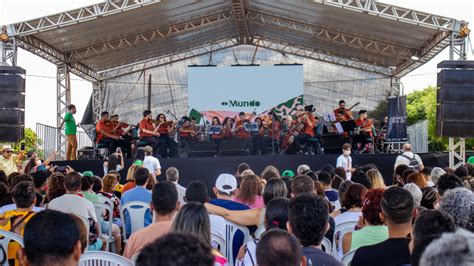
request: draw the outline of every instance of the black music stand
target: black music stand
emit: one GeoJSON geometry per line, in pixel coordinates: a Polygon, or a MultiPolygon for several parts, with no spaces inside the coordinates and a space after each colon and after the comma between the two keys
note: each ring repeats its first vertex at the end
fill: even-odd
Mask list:
{"type": "Polygon", "coordinates": [[[344,132],[348,132],[349,133],[353,131],[354,131],[357,126],[354,120],[350,120],[346,121],[340,122],[342,127],[344,131],[344,132]]]}

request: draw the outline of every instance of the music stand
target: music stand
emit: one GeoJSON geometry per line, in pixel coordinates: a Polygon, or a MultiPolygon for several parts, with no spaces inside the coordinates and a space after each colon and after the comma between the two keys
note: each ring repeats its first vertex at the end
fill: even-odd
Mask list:
{"type": "Polygon", "coordinates": [[[354,130],[357,126],[354,120],[350,120],[346,121],[340,122],[342,127],[344,131],[345,132],[349,132],[347,133],[354,131],[354,130]]]}
{"type": "Polygon", "coordinates": [[[221,125],[211,125],[209,126],[208,135],[212,136],[213,135],[219,135],[221,133],[222,127],[221,125]]]}

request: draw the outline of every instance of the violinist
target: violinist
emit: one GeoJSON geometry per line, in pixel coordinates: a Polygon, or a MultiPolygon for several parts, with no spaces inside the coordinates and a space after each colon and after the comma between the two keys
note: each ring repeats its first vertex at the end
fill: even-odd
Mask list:
{"type": "Polygon", "coordinates": [[[314,128],[316,125],[316,121],[315,117],[313,113],[313,105],[309,105],[304,107],[304,112],[298,120],[297,118],[299,124],[302,128],[302,131],[294,137],[294,140],[291,149],[287,152],[290,153],[296,153],[300,151],[301,149],[301,145],[304,145],[310,138],[314,137],[315,133],[314,132],[314,128]]]}
{"type": "Polygon", "coordinates": [[[366,110],[360,110],[359,113],[359,118],[355,120],[357,127],[356,131],[354,132],[353,141],[353,147],[359,151],[361,153],[365,152],[366,151],[368,147],[366,146],[371,143],[372,143],[373,137],[373,133],[374,125],[372,119],[368,118],[368,114],[366,110]],[[360,147],[359,149],[359,145],[360,143],[360,147]]]}
{"type": "Polygon", "coordinates": [[[153,148],[153,156],[157,158],[158,151],[161,151],[165,149],[165,142],[160,139],[159,138],[160,134],[157,130],[153,124],[152,117],[152,112],[149,110],[145,110],[143,113],[143,118],[139,124],[140,133],[139,135],[140,141],[146,142],[147,144],[153,148]]]}
{"type": "Polygon", "coordinates": [[[191,119],[189,117],[185,116],[180,119],[184,122],[183,123],[179,130],[179,132],[181,147],[186,147],[189,141],[191,141],[195,140],[195,132],[191,123],[191,119]]]}
{"type": "Polygon", "coordinates": [[[268,119],[269,121],[267,124],[267,125],[270,129],[270,136],[272,142],[273,140],[276,144],[277,143],[280,141],[281,137],[281,127],[282,123],[280,123],[279,119],[275,112],[271,111],[267,114],[269,115],[268,119]]]}
{"type": "Polygon", "coordinates": [[[259,130],[257,134],[254,136],[253,141],[254,153],[256,154],[260,153],[261,154],[266,154],[267,148],[267,147],[271,145],[271,140],[270,136],[271,132],[271,128],[268,126],[268,122],[264,121],[262,118],[258,117],[254,120],[257,125],[259,130]]]}
{"type": "Polygon", "coordinates": [[[223,120],[222,126],[223,124],[222,133],[222,138],[227,139],[231,139],[233,136],[232,130],[233,126],[232,127],[232,122],[231,118],[227,117],[223,120]]]}
{"type": "Polygon", "coordinates": [[[97,122],[96,127],[96,132],[97,136],[96,141],[97,144],[102,144],[107,146],[109,154],[113,154],[118,146],[118,144],[119,136],[113,133],[113,128],[112,124],[109,119],[109,112],[105,111],[101,113],[101,119],[97,122]]]}
{"type": "Polygon", "coordinates": [[[167,157],[176,158],[178,155],[178,144],[169,136],[175,134],[177,130],[176,126],[176,122],[167,121],[165,114],[159,114],[156,119],[155,124],[156,129],[160,134],[159,138],[164,142],[165,149],[160,149],[160,155],[164,158],[169,158],[167,157]]]}
{"type": "Polygon", "coordinates": [[[245,113],[244,112],[240,112],[239,114],[239,118],[235,123],[232,132],[236,138],[241,139],[247,139],[247,140],[251,138],[251,136],[250,132],[246,131],[244,127],[245,124],[250,123],[250,119],[246,117],[245,113]]]}
{"type": "Polygon", "coordinates": [[[215,146],[218,153],[219,153],[220,144],[222,139],[224,136],[223,128],[219,118],[216,116],[215,116],[212,118],[211,125],[210,131],[211,130],[210,140],[215,143],[215,146]]]}
{"type": "Polygon", "coordinates": [[[132,156],[132,149],[131,144],[132,146],[133,137],[131,133],[131,126],[125,123],[117,121],[119,117],[116,113],[110,116],[110,118],[111,124],[113,128],[112,132],[120,137],[118,141],[118,146],[120,146],[127,158],[131,158],[132,156]]]}
{"type": "Polygon", "coordinates": [[[344,100],[340,100],[339,103],[339,108],[338,108],[333,111],[337,121],[340,122],[351,120],[353,120],[353,118],[352,114],[350,110],[346,108],[346,104],[344,100]]]}

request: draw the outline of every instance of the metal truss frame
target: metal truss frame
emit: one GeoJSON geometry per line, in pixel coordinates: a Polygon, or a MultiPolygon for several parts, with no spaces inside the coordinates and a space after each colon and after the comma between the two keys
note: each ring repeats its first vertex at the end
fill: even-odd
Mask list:
{"type": "Polygon", "coordinates": [[[100,73],[103,81],[110,79],[134,73],[164,65],[173,63],[188,59],[222,50],[239,45],[239,44],[235,38],[232,38],[214,42],[207,43],[201,46],[190,49],[186,49],[170,54],[136,63],[103,72],[100,73]]]}
{"type": "Polygon", "coordinates": [[[102,81],[98,81],[93,83],[92,98],[92,105],[93,121],[95,122],[99,120],[100,119],[100,115],[102,111],[102,103],[103,91],[104,85],[102,81]]]}
{"type": "Polygon", "coordinates": [[[390,19],[420,26],[447,31],[457,31],[458,29],[456,24],[457,20],[446,17],[427,13],[393,5],[372,0],[313,0],[316,2],[334,7],[350,10],[358,12],[390,19]]]}
{"type": "Polygon", "coordinates": [[[69,66],[69,71],[86,80],[93,82],[97,80],[100,80],[100,76],[94,70],[83,64],[78,62],[74,62],[68,63],[65,58],[64,54],[57,50],[41,40],[33,36],[24,36],[20,37],[16,37],[17,43],[18,46],[39,56],[57,65],[68,64],[69,66]]]}
{"type": "Polygon", "coordinates": [[[371,64],[332,55],[318,51],[314,50],[314,48],[306,47],[293,43],[284,42],[280,40],[276,40],[263,36],[254,36],[251,45],[252,45],[272,50],[277,51],[284,54],[289,54],[330,63],[362,70],[373,72],[384,75],[388,76],[392,76],[392,69],[371,64]]]}
{"type": "Polygon", "coordinates": [[[64,130],[64,117],[67,112],[67,108],[71,103],[71,91],[70,82],[69,67],[67,64],[63,64],[57,66],[57,121],[57,126],[58,130],[57,135],[57,149],[61,158],[65,155],[66,141],[66,136],[64,130]]]}
{"type": "Polygon", "coordinates": [[[362,37],[352,34],[341,32],[339,32],[292,19],[284,18],[255,11],[249,11],[249,23],[258,25],[274,29],[300,34],[304,34],[309,35],[316,39],[327,42],[353,48],[367,52],[389,56],[395,58],[401,58],[408,59],[417,52],[416,50],[385,42],[362,37]]]}
{"type": "Polygon", "coordinates": [[[0,41],[1,58],[0,65],[3,66],[16,66],[17,64],[17,47],[16,42],[14,38],[11,39],[5,42],[0,41]]]}
{"type": "Polygon", "coordinates": [[[161,0],[118,0],[110,1],[111,0],[102,2],[93,5],[51,15],[23,22],[12,24],[11,32],[8,34],[13,37],[19,35],[24,36],[70,25],[79,23],[122,12],[161,2],[161,0]]]}
{"type": "Polygon", "coordinates": [[[232,14],[235,21],[237,33],[238,35],[237,39],[238,43],[248,43],[251,38],[249,28],[247,17],[247,6],[245,0],[232,0],[232,14]]]}
{"type": "Polygon", "coordinates": [[[140,33],[113,40],[107,42],[101,43],[75,50],[65,53],[66,62],[74,62],[105,54],[108,53],[117,51],[128,48],[135,47],[149,43],[169,38],[184,33],[198,30],[215,25],[222,25],[223,22],[232,20],[231,11],[226,11],[210,15],[189,21],[179,23],[169,26],[163,27],[145,32],[140,33]]]}

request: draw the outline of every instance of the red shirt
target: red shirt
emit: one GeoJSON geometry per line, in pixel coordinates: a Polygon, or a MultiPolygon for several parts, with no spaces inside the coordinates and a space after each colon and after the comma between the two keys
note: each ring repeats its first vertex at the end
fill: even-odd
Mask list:
{"type": "Polygon", "coordinates": [[[96,131],[97,137],[96,142],[99,143],[102,139],[106,137],[102,132],[103,131],[109,134],[112,134],[112,130],[113,130],[111,123],[108,121],[99,120],[99,121],[96,125],[96,131]]]}
{"type": "MultiPolygon", "coordinates": [[[[235,134],[236,138],[241,139],[247,139],[251,137],[251,134],[249,132],[245,131],[245,129],[243,126],[235,131],[235,134]]],[[[240,120],[236,122],[235,127],[237,128],[239,126],[243,125],[244,121],[240,120]]]]}
{"type": "Polygon", "coordinates": [[[180,133],[180,137],[185,138],[191,138],[191,132],[189,131],[193,130],[192,127],[193,126],[183,126],[182,128],[181,126],[180,133]]]}
{"type": "Polygon", "coordinates": [[[145,129],[149,131],[154,131],[155,129],[151,121],[144,119],[142,119],[139,125],[140,131],[139,135],[140,139],[144,137],[150,137],[154,136],[153,134],[144,132],[143,129],[145,129]]]}
{"type": "Polygon", "coordinates": [[[223,138],[232,138],[233,136],[232,131],[229,127],[225,126],[224,125],[221,132],[223,136],[223,138]]]}
{"type": "Polygon", "coordinates": [[[159,126],[158,131],[161,135],[165,135],[169,133],[169,128],[167,123],[165,122],[159,126]]]}
{"type": "Polygon", "coordinates": [[[316,123],[315,118],[313,114],[306,114],[307,118],[307,121],[305,122],[305,126],[303,130],[304,134],[307,134],[311,136],[312,137],[314,137],[314,128],[316,125],[316,123]]]}
{"type": "Polygon", "coordinates": [[[351,114],[349,110],[348,109],[344,109],[343,111],[339,108],[338,108],[333,111],[337,121],[347,121],[353,119],[351,114]]]}
{"type": "Polygon", "coordinates": [[[373,125],[373,123],[371,119],[362,120],[360,119],[356,119],[355,122],[356,125],[361,128],[361,131],[363,131],[370,135],[372,138],[373,134],[372,130],[368,131],[365,131],[365,129],[372,129],[373,125]]]}

